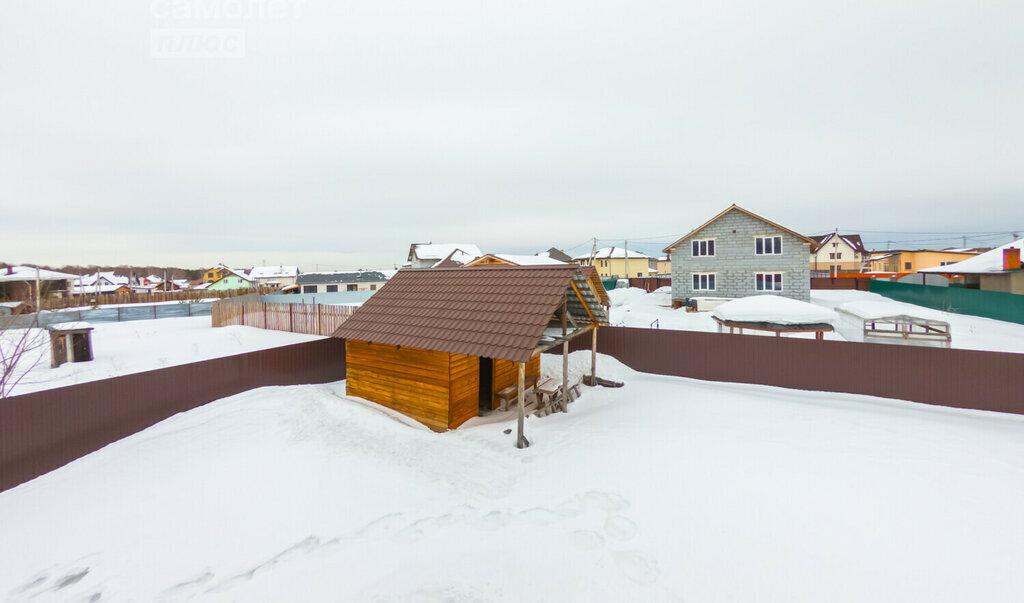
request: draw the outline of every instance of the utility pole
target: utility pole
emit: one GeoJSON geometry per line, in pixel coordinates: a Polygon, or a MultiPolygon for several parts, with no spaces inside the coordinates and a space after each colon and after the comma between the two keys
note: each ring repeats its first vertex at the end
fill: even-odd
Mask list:
{"type": "Polygon", "coordinates": [[[838,265],[838,228],[836,228],[833,237],[832,242],[832,246],[833,254],[832,252],[833,268],[833,277],[837,277],[839,272],[838,265]]]}
{"type": "Polygon", "coordinates": [[[628,280],[630,274],[629,269],[628,245],[628,240],[624,240],[624,251],[625,261],[624,266],[625,276],[628,280]]]}
{"type": "Polygon", "coordinates": [[[38,267],[36,267],[36,312],[38,318],[38,313],[42,311],[41,304],[40,276],[40,271],[38,267]]]}
{"type": "Polygon", "coordinates": [[[962,238],[962,248],[966,249],[967,247],[967,238],[968,237],[964,236],[962,238]]]}

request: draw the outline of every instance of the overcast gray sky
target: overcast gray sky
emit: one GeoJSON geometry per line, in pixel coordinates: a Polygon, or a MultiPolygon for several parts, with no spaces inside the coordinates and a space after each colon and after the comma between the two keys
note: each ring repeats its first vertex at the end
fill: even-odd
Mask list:
{"type": "Polygon", "coordinates": [[[381,267],[403,262],[410,242],[475,242],[486,251],[532,252],[554,246],[577,247],[590,238],[643,240],[656,247],[694,228],[733,202],[808,235],[832,229],[915,232],[993,232],[1024,228],[1024,2],[757,2],[458,1],[218,0],[92,1],[26,0],[4,3],[0,16],[0,260],[43,263],[280,264],[381,267]]]}

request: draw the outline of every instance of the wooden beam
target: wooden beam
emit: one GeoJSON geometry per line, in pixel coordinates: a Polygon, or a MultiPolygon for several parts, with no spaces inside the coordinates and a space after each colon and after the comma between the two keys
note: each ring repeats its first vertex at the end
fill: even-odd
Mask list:
{"type": "Polygon", "coordinates": [[[579,300],[583,306],[589,317],[593,325],[597,325],[598,321],[587,303],[585,299],[580,292],[576,284],[574,279],[570,280],[570,284],[573,290],[576,294],[579,300]]]}
{"type": "Polygon", "coordinates": [[[518,372],[518,407],[517,430],[517,448],[521,449],[529,446],[529,442],[524,435],[525,405],[525,363],[517,362],[518,372]]]}
{"type": "Polygon", "coordinates": [[[594,328],[592,336],[592,355],[591,372],[592,384],[596,386],[596,362],[597,334],[597,328],[594,328]]]}

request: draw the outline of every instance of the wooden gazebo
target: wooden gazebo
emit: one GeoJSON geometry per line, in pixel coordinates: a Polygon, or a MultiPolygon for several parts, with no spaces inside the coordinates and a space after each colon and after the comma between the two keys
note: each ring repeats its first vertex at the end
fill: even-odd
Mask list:
{"type": "Polygon", "coordinates": [[[559,405],[564,411],[567,397],[567,358],[569,341],[590,331],[595,351],[597,327],[608,324],[601,283],[590,278],[594,268],[568,265],[508,267],[504,266],[443,269],[404,269],[397,273],[332,335],[346,340],[347,393],[393,408],[439,431],[456,428],[468,419],[496,408],[499,392],[514,383],[518,385],[518,448],[529,445],[523,434],[527,381],[540,375],[540,353],[561,345],[563,349],[563,383],[559,405]]]}

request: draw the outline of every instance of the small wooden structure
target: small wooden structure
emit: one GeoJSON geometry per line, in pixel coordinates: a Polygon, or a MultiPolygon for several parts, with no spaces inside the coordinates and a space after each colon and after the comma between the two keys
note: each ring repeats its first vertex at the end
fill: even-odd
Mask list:
{"type": "Polygon", "coordinates": [[[744,329],[751,330],[774,332],[777,337],[784,333],[791,333],[814,332],[816,340],[823,340],[825,332],[835,331],[833,325],[826,323],[789,324],[769,322],[750,322],[726,320],[713,316],[713,318],[718,325],[718,332],[722,333],[726,327],[729,333],[737,333],[742,334],[744,329]]]}
{"type": "Polygon", "coordinates": [[[55,368],[67,362],[82,362],[94,360],[91,345],[91,332],[94,328],[85,323],[79,322],[51,324],[47,329],[50,335],[51,361],[51,368],[55,368]]]}
{"type": "Polygon", "coordinates": [[[841,333],[847,340],[871,343],[878,343],[947,348],[951,347],[951,335],[949,322],[902,314],[870,313],[871,308],[865,304],[849,304],[849,307],[836,308],[841,318],[841,333]]]}
{"type": "Polygon", "coordinates": [[[594,268],[563,264],[543,266],[485,266],[469,268],[401,270],[331,335],[346,339],[347,393],[393,408],[439,431],[456,428],[468,419],[517,402],[518,414],[518,448],[529,445],[522,433],[526,393],[540,375],[540,353],[561,345],[563,349],[563,386],[553,404],[564,411],[568,402],[567,359],[569,340],[588,332],[593,332],[592,371],[595,363],[597,327],[608,324],[607,313],[600,300],[608,298],[599,282],[592,279],[594,268]]]}

